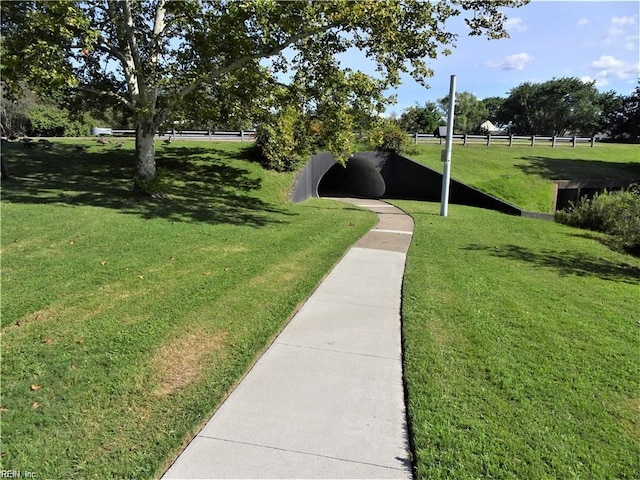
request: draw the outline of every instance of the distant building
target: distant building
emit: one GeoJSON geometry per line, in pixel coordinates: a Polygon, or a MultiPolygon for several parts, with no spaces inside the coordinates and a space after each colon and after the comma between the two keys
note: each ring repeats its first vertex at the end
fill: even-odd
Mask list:
{"type": "Polygon", "coordinates": [[[502,134],[503,132],[500,128],[496,127],[493,123],[488,120],[479,125],[480,130],[484,133],[493,135],[502,134]]]}

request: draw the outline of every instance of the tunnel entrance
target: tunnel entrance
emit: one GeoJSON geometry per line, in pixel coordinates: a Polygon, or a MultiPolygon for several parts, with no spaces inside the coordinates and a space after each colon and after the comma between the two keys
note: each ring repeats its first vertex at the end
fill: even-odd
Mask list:
{"type": "MultiPolygon", "coordinates": [[[[295,203],[302,202],[308,198],[331,197],[386,198],[437,201],[441,198],[442,174],[401,155],[376,152],[359,152],[349,159],[345,167],[337,163],[330,152],[321,152],[314,155],[296,177],[290,195],[291,201],[295,203]]],[[[495,210],[519,216],[526,213],[517,207],[453,179],[450,186],[450,202],[495,210]]]]}
{"type": "Polygon", "coordinates": [[[318,195],[322,197],[346,197],[344,196],[367,198],[380,198],[384,195],[386,188],[384,179],[378,171],[369,161],[356,157],[352,157],[344,167],[337,163],[330,167],[327,172],[323,175],[318,186],[318,195]]]}

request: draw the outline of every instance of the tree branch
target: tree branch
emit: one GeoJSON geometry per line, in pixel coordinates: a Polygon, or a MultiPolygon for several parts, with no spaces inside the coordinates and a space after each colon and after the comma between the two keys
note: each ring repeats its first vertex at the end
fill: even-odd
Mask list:
{"type": "MultiPolygon", "coordinates": [[[[129,29],[126,24],[126,22],[118,21],[120,16],[117,8],[118,4],[115,2],[107,2],[107,7],[109,11],[109,17],[116,25],[116,30],[119,42],[122,44],[120,49],[112,47],[112,52],[118,52],[117,58],[121,61],[129,91],[133,101],[139,97],[140,91],[137,79],[137,69],[132,52],[132,46],[129,41],[129,29]]],[[[130,8],[128,9],[129,15],[131,14],[130,8]]],[[[132,21],[131,17],[128,19],[132,21]]]]}
{"type": "Polygon", "coordinates": [[[166,0],[158,0],[156,6],[153,33],[153,42],[150,59],[152,65],[154,66],[158,63],[158,58],[160,54],[163,36],[166,26],[165,22],[166,8],[165,6],[166,0]]]}
{"type": "MultiPolygon", "coordinates": [[[[218,78],[227,73],[237,69],[252,61],[277,55],[292,45],[310,37],[328,31],[336,25],[331,24],[319,29],[309,30],[292,36],[286,41],[276,46],[269,50],[246,56],[240,58],[228,65],[210,74],[206,79],[207,83],[212,83],[218,78]]],[[[179,98],[183,98],[195,90],[195,89],[206,81],[203,79],[198,79],[183,89],[177,94],[179,98]]]]}
{"type": "Polygon", "coordinates": [[[84,91],[98,95],[110,97],[116,99],[118,102],[123,104],[129,108],[132,108],[132,104],[130,100],[123,96],[119,94],[112,91],[95,89],[91,87],[85,86],[80,86],[79,88],[84,91]]]}
{"type": "Polygon", "coordinates": [[[134,28],[134,24],[133,13],[132,13],[130,0],[125,0],[123,3],[124,20],[123,25],[125,29],[126,36],[126,40],[129,45],[130,52],[136,71],[141,72],[142,70],[142,63],[139,52],[137,39],[134,28]]]}
{"type": "Polygon", "coordinates": [[[99,40],[100,43],[96,44],[95,48],[101,51],[110,55],[121,62],[122,64],[126,64],[127,60],[125,54],[122,52],[104,37],[100,35],[99,40]]]}

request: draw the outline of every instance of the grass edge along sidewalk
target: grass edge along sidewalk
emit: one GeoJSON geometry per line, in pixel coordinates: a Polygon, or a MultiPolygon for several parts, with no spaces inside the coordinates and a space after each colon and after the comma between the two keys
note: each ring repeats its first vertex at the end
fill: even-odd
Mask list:
{"type": "Polygon", "coordinates": [[[171,201],[135,201],[127,195],[131,188],[132,142],[122,147],[92,144],[85,152],[75,152],[74,142],[60,141],[50,150],[26,149],[20,146],[3,148],[3,155],[12,155],[12,180],[3,185],[2,214],[2,469],[33,473],[39,478],[150,478],[160,474],[190,433],[194,433],[326,273],[361,235],[375,225],[375,215],[338,202],[314,201],[292,206],[285,199],[294,175],[269,172],[244,159],[243,144],[187,144],[158,146],[159,163],[169,184],[171,201]]]}
{"type": "MultiPolygon", "coordinates": [[[[72,141],[62,141],[49,152],[17,148],[12,165],[13,185],[3,184],[2,287],[2,358],[3,469],[29,471],[50,478],[146,478],[156,475],[189,432],[193,432],[290,313],[348,245],[375,222],[352,209],[323,201],[294,206],[284,200],[293,176],[266,172],[245,160],[239,144],[196,145],[182,142],[158,148],[161,169],[172,183],[172,203],[131,203],[122,194],[130,189],[132,144],[89,147],[85,154],[75,153],[72,141]],[[205,370],[190,370],[176,360],[201,343],[193,364],[206,366],[205,370]],[[300,254],[282,259],[282,249],[300,254]],[[287,292],[276,279],[287,281],[287,292]],[[314,273],[305,277],[310,262],[314,273]]],[[[554,293],[546,303],[550,315],[568,315],[569,325],[582,315],[580,295],[605,304],[595,307],[605,321],[615,305],[614,326],[624,325],[620,318],[633,304],[637,288],[621,264],[638,265],[584,237],[588,233],[542,222],[534,222],[452,205],[450,219],[442,225],[429,205],[409,204],[408,210],[420,224],[415,243],[425,249],[426,264],[416,264],[423,277],[413,280],[416,288],[440,300],[430,303],[418,294],[404,305],[407,316],[415,304],[414,326],[424,324],[423,318],[472,319],[481,333],[498,312],[523,313],[496,284],[486,282],[506,271],[529,290],[521,305],[533,305],[539,296],[554,293]],[[449,291],[432,290],[451,263],[455,282],[471,282],[456,296],[469,299],[465,306],[449,291]],[[535,272],[546,272],[549,285],[521,283],[535,272]],[[448,232],[468,249],[444,250],[448,232]],[[630,293],[621,303],[618,288],[630,293]],[[493,253],[482,244],[501,247],[493,253]],[[474,268],[459,271],[467,261],[474,268]],[[486,228],[495,243],[484,238],[486,228]]],[[[510,437],[510,425],[474,438],[473,413],[484,411],[473,404],[459,416],[436,409],[449,397],[463,406],[464,395],[455,397],[419,366],[432,363],[433,341],[418,327],[412,349],[418,385],[435,386],[417,398],[434,411],[440,430],[431,440],[416,428],[419,473],[432,464],[440,477],[473,476],[477,468],[501,472],[554,471],[565,473],[562,454],[538,458],[536,434],[527,443],[499,449],[510,437]],[[456,464],[455,442],[468,436],[473,448],[456,464]],[[431,447],[436,441],[439,454],[430,462],[431,447]],[[501,441],[488,441],[489,433],[501,441]]],[[[560,409],[561,426],[571,414],[581,429],[565,432],[569,439],[558,443],[565,453],[591,424],[600,449],[600,418],[620,418],[604,429],[604,435],[638,436],[638,426],[629,416],[635,405],[626,385],[617,386],[616,370],[604,391],[620,391],[604,415],[601,409],[560,409]]],[[[604,347],[621,344],[608,331],[591,343],[586,329],[570,330],[582,359],[592,348],[611,364],[629,355],[604,347]]],[[[504,389],[518,393],[524,388],[519,375],[500,376],[513,370],[506,359],[484,372],[489,387],[502,380],[504,389]]],[[[441,332],[465,341],[447,351],[478,353],[471,348],[479,342],[470,332],[441,332]]],[[[478,406],[508,413],[511,401],[494,394],[478,406]]],[[[589,478],[603,477],[600,467],[615,463],[597,456],[583,464],[592,469],[589,478]]],[[[538,435],[555,434],[553,418],[543,417],[538,435]]],[[[611,447],[633,461],[636,450],[618,441],[611,447]]],[[[544,312],[537,311],[536,322],[546,327],[544,312]]],[[[601,364],[585,362],[591,372],[601,364]]],[[[528,424],[516,416],[502,416],[528,424]]],[[[541,405],[525,398],[521,403],[541,405]]],[[[584,448],[575,451],[589,458],[584,448]]]]}
{"type": "Polygon", "coordinates": [[[453,205],[447,218],[438,216],[438,204],[398,201],[394,203],[412,216],[416,223],[414,240],[409,252],[403,290],[403,328],[405,372],[408,395],[408,408],[416,457],[417,479],[525,478],[636,478],[640,467],[640,392],[638,388],[640,329],[640,259],[613,252],[584,231],[548,222],[507,216],[495,212],[453,205]]]}

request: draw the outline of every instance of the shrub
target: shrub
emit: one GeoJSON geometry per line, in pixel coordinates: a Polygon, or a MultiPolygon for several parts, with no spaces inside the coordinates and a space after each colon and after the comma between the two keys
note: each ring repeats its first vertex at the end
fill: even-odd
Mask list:
{"type": "Polygon", "coordinates": [[[300,111],[291,106],[287,106],[282,109],[260,124],[256,133],[256,146],[259,152],[260,160],[264,167],[278,171],[293,171],[309,152],[309,145],[301,131],[300,111]]]}
{"type": "Polygon", "coordinates": [[[68,119],[68,114],[62,110],[54,106],[48,105],[37,105],[26,115],[30,123],[32,135],[41,136],[63,136],[68,119]]]}
{"type": "Polygon", "coordinates": [[[597,194],[591,199],[584,197],[577,205],[573,204],[567,211],[556,212],[556,221],[573,226],[601,232],[610,235],[609,244],[614,248],[636,255],[640,255],[640,186],[635,185],[625,190],[609,192],[605,190],[602,194],[597,194]]]}
{"type": "Polygon", "coordinates": [[[410,143],[407,134],[399,126],[392,122],[387,121],[372,129],[369,137],[369,141],[375,149],[382,152],[397,153],[397,154],[408,153],[410,149],[410,143]]]}
{"type": "Polygon", "coordinates": [[[35,136],[85,136],[89,134],[90,130],[87,120],[92,121],[84,115],[76,118],[71,117],[68,111],[64,110],[52,105],[47,105],[41,104],[37,105],[26,114],[30,128],[28,130],[29,134],[35,136]]]}

